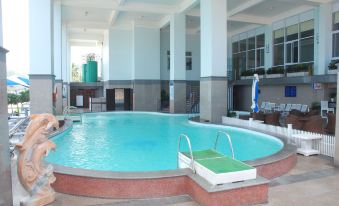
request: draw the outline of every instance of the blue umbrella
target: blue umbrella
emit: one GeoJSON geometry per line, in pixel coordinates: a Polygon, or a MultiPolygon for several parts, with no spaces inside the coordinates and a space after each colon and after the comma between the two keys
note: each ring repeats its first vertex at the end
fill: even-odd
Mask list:
{"type": "Polygon", "coordinates": [[[28,85],[31,84],[29,82],[29,78],[26,76],[18,76],[17,78],[22,81],[28,85]]]}
{"type": "Polygon", "coordinates": [[[259,84],[258,86],[259,80],[258,74],[254,74],[252,86],[252,104],[251,108],[255,113],[259,112],[258,102],[259,88],[259,84]]]}
{"type": "Polygon", "coordinates": [[[29,85],[24,81],[15,76],[10,76],[12,77],[7,78],[7,87],[8,91],[12,91],[23,90],[29,88],[29,85]]]}

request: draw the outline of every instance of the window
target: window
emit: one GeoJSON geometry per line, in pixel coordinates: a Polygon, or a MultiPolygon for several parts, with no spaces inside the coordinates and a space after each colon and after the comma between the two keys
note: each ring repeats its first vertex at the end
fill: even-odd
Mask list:
{"type": "Polygon", "coordinates": [[[332,31],[333,29],[332,38],[332,56],[335,58],[339,58],[339,11],[333,13],[333,20],[332,31]]]}
{"type": "Polygon", "coordinates": [[[192,52],[186,52],[186,70],[192,70],[192,52]]]}
{"type": "Polygon", "coordinates": [[[310,20],[308,21],[307,21],[300,23],[300,62],[310,62],[314,60],[314,20],[310,20]]]}
{"type": "Polygon", "coordinates": [[[243,71],[250,69],[261,68],[259,67],[264,67],[265,61],[265,34],[261,34],[256,36],[255,36],[240,40],[241,41],[236,41],[232,43],[232,66],[234,69],[238,69],[240,73],[243,71]]]}
{"type": "Polygon", "coordinates": [[[292,65],[293,64],[314,62],[314,20],[312,19],[307,21],[301,22],[297,24],[291,25],[285,28],[279,29],[273,31],[273,62],[274,66],[292,65]]]}
{"type": "Polygon", "coordinates": [[[296,86],[285,86],[285,97],[296,97],[297,94],[295,93],[297,93],[296,86]]]}
{"type": "Polygon", "coordinates": [[[273,48],[274,52],[274,59],[273,57],[274,65],[276,66],[283,65],[284,63],[284,29],[278,29],[273,32],[273,36],[274,40],[273,39],[274,44],[273,48]]]}
{"type": "MultiPolygon", "coordinates": [[[[186,70],[192,70],[192,52],[186,52],[186,70]]],[[[167,69],[170,70],[170,52],[168,49],[167,54],[167,69]]]]}

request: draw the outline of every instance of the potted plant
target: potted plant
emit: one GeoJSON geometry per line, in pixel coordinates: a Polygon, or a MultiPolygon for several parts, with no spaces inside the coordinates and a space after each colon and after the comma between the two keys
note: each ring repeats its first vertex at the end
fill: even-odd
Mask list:
{"type": "Polygon", "coordinates": [[[263,68],[257,68],[254,73],[258,74],[258,75],[260,79],[264,78],[265,73],[265,69],[263,68]]]}
{"type": "Polygon", "coordinates": [[[339,60],[333,60],[329,63],[328,68],[328,74],[336,74],[337,72],[337,71],[339,64],[339,60]]]}
{"type": "Polygon", "coordinates": [[[295,64],[297,65],[292,65],[287,67],[286,70],[287,77],[305,76],[307,76],[312,75],[313,71],[313,64],[295,64]]]}
{"type": "Polygon", "coordinates": [[[284,77],[285,70],[283,66],[277,66],[279,67],[275,67],[269,68],[266,72],[266,78],[277,78],[284,77]]]}
{"type": "Polygon", "coordinates": [[[244,79],[251,79],[255,73],[255,70],[253,69],[249,70],[246,70],[242,72],[241,73],[241,77],[242,81],[244,79]]]}

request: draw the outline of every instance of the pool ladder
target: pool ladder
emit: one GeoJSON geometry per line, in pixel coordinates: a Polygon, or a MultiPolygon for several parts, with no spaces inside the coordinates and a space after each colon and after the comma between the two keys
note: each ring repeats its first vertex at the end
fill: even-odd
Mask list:
{"type": "MultiPolygon", "coordinates": [[[[186,139],[186,140],[188,144],[190,156],[191,162],[191,168],[194,173],[196,173],[196,171],[194,165],[194,158],[192,149],[191,144],[190,138],[186,135],[184,134],[180,134],[179,138],[178,147],[178,151],[177,166],[179,169],[179,155],[180,151],[181,141],[183,138],[186,139]]],[[[214,146],[214,150],[218,149],[217,148],[217,145],[219,141],[219,137],[223,135],[224,136],[227,138],[230,148],[232,154],[232,158],[235,159],[234,154],[233,146],[232,141],[230,136],[227,132],[219,131],[217,133],[217,137],[214,146]]]]}
{"type": "Polygon", "coordinates": [[[232,141],[230,136],[227,132],[219,131],[218,131],[216,140],[214,146],[214,150],[218,149],[217,148],[218,141],[220,136],[222,135],[226,137],[228,141],[232,155],[232,158],[235,159],[234,154],[233,146],[232,141]]]}

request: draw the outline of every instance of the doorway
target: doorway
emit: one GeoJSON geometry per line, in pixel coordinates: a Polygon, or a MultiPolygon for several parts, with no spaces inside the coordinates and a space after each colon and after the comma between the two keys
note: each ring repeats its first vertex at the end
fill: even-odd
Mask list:
{"type": "Polygon", "coordinates": [[[106,89],[106,101],[107,111],[128,111],[132,110],[133,106],[133,90],[131,89],[127,89],[121,88],[123,89],[118,88],[120,89],[106,89]]]}

